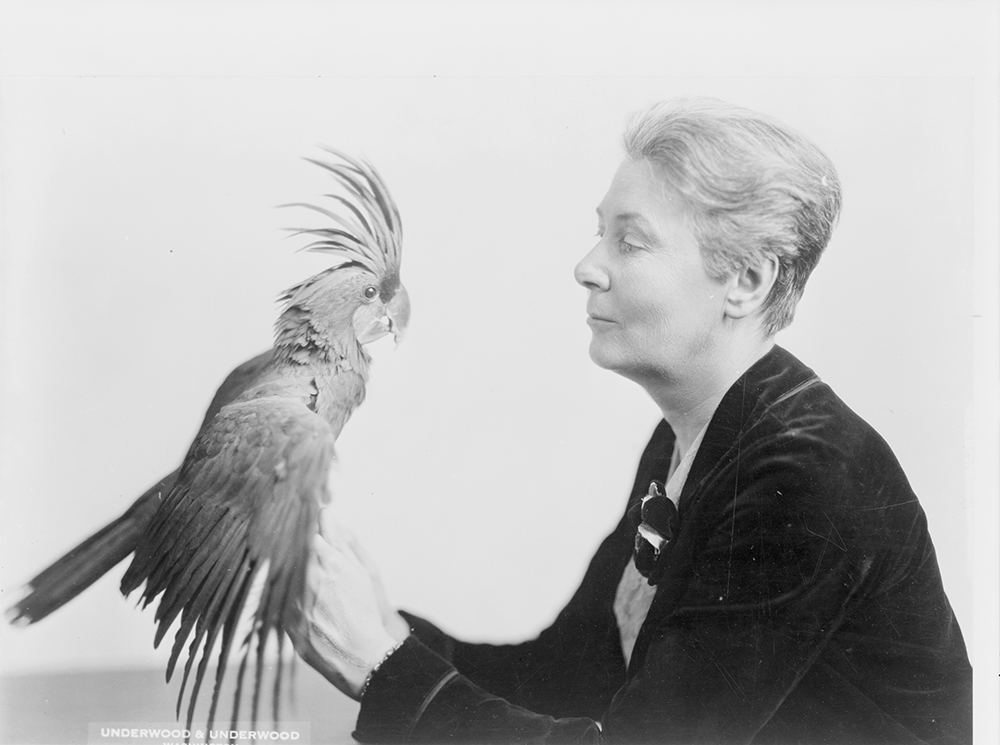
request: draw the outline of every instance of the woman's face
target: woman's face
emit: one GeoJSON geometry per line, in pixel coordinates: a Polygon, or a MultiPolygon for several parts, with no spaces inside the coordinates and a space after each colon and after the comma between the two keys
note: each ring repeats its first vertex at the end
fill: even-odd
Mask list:
{"type": "Polygon", "coordinates": [[[721,337],[727,281],[712,280],[706,272],[699,247],[690,228],[680,199],[648,161],[626,159],[620,166],[598,210],[598,242],[576,267],[575,279],[589,291],[587,321],[593,331],[589,354],[596,364],[641,383],[654,384],[682,379],[698,370],[698,359],[721,337]]]}

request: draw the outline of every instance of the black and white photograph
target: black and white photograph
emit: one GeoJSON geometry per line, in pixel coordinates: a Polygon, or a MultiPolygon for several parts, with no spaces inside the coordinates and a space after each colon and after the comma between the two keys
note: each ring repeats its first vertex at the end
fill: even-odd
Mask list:
{"type": "Polygon", "coordinates": [[[363,742],[855,743],[990,743],[998,726],[998,185],[998,2],[770,2],[4,3],[0,20],[0,635],[0,743],[363,742]]]}

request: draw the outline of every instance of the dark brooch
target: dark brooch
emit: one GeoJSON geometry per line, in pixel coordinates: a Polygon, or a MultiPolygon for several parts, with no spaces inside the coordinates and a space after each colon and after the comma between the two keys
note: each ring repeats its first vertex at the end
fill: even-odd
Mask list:
{"type": "Polygon", "coordinates": [[[635,564],[640,573],[649,578],[661,553],[676,534],[679,523],[679,516],[676,506],[665,494],[663,482],[654,480],[650,484],[647,495],[629,510],[629,520],[636,529],[635,542],[635,564]]]}

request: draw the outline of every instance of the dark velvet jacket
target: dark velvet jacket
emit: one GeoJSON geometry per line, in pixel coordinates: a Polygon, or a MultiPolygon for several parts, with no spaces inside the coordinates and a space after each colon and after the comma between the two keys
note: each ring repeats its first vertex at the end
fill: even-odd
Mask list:
{"type": "MultiPolygon", "coordinates": [[[[889,446],[810,370],[777,346],[740,378],[724,396],[707,429],[679,500],[680,526],[675,538],[661,551],[649,580],[657,590],[626,669],[613,607],[616,589],[634,547],[634,527],[626,518],[600,546],[571,602],[537,639],[516,645],[467,644],[450,638],[428,622],[408,616],[415,633],[376,671],[362,700],[355,737],[364,742],[482,742],[873,743],[966,742],[971,740],[971,669],[960,630],[944,591],[924,514],[889,446]]],[[[640,461],[629,506],[644,495],[651,479],[665,479],[673,447],[674,435],[665,422],[657,428],[640,461]]]]}

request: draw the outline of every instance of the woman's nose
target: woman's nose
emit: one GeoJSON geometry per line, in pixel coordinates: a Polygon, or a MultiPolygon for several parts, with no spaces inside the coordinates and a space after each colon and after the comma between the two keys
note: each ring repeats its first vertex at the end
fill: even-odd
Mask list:
{"type": "Polygon", "coordinates": [[[600,241],[583,258],[576,266],[574,272],[574,277],[579,284],[588,289],[608,290],[609,284],[608,275],[600,260],[600,241]]]}

